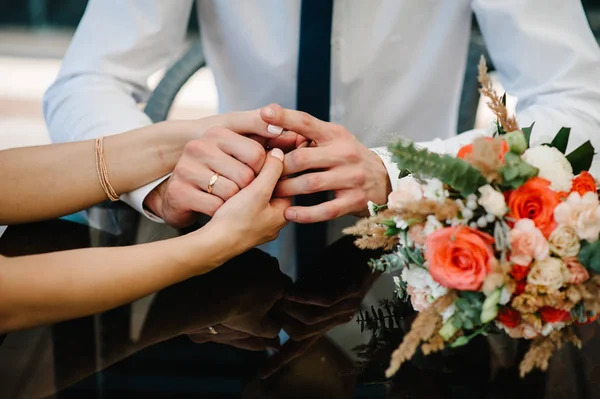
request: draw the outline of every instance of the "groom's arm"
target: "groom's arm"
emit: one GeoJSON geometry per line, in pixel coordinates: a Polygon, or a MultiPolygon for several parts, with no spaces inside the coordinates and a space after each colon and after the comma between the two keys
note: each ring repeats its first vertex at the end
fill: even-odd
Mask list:
{"type": "MultiPolygon", "coordinates": [[[[193,2],[189,0],[166,1],[156,0],[91,0],[82,19],[64,59],[58,78],[44,96],[44,112],[52,140],[56,142],[79,141],[123,132],[151,124],[151,120],[143,113],[138,104],[147,100],[150,93],[147,83],[148,77],[171,63],[183,44],[193,2]]],[[[147,194],[163,180],[159,180],[123,196],[123,200],[147,216],[153,216],[143,210],[143,201],[147,194]]]]}
{"type": "MultiPolygon", "coordinates": [[[[561,127],[572,127],[568,151],[570,151],[589,139],[596,149],[600,149],[600,49],[590,29],[580,2],[576,0],[473,0],[472,5],[494,65],[507,92],[518,97],[517,118],[521,128],[536,123],[532,133],[532,145],[556,134],[561,127]]],[[[461,146],[470,142],[478,135],[483,135],[484,131],[470,131],[447,140],[437,140],[420,144],[436,152],[455,154],[461,146]]],[[[385,148],[375,149],[382,157],[395,186],[398,169],[390,159],[385,148]]],[[[600,173],[600,163],[597,159],[592,166],[596,173],[600,173]]]]}

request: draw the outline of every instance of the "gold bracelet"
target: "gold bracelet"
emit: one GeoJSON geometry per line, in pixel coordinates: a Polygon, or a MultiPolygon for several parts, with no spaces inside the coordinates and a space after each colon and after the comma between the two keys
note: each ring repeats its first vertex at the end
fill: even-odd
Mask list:
{"type": "Polygon", "coordinates": [[[109,199],[114,202],[119,200],[120,198],[110,183],[106,162],[104,156],[103,139],[105,138],[101,137],[96,139],[95,146],[95,153],[96,167],[99,180],[101,186],[103,190],[109,199]]]}

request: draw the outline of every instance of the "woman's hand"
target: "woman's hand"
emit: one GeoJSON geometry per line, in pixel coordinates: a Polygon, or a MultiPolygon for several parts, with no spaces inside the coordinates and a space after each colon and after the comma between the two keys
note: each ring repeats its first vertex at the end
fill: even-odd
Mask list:
{"type": "Polygon", "coordinates": [[[277,148],[269,153],[262,169],[254,181],[235,195],[219,208],[210,222],[202,229],[213,230],[221,233],[225,232],[229,238],[228,241],[238,254],[253,247],[275,239],[287,222],[284,216],[284,212],[291,204],[291,200],[287,198],[272,199],[274,189],[282,174],[284,153],[277,148]]]}

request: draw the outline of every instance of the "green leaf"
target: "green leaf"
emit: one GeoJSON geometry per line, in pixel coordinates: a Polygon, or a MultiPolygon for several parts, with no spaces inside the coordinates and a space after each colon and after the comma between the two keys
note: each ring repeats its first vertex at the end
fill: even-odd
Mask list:
{"type": "Polygon", "coordinates": [[[561,153],[565,154],[567,147],[571,128],[564,127],[559,130],[559,131],[550,144],[552,146],[559,150],[561,153]]]}
{"type": "Polygon", "coordinates": [[[480,335],[487,335],[487,331],[490,325],[491,324],[486,324],[471,334],[467,336],[462,336],[460,337],[450,345],[450,348],[454,348],[466,345],[471,340],[477,336],[480,335]]]}
{"type": "Polygon", "coordinates": [[[395,227],[388,227],[385,233],[386,236],[391,236],[398,235],[402,230],[394,226],[395,227]]]}
{"type": "Polygon", "coordinates": [[[463,346],[467,344],[470,340],[469,338],[465,336],[460,336],[462,337],[458,337],[450,346],[451,348],[455,348],[463,346]]]}
{"type": "Polygon", "coordinates": [[[383,225],[387,227],[396,227],[396,222],[392,219],[387,219],[389,220],[384,220],[380,222],[383,225]]]}
{"type": "Polygon", "coordinates": [[[583,171],[588,171],[592,163],[595,152],[594,148],[590,141],[588,140],[572,152],[566,157],[569,162],[573,168],[573,172],[576,176],[583,171]]]}
{"type": "Polygon", "coordinates": [[[482,307],[482,311],[480,317],[481,323],[487,323],[495,319],[498,313],[498,303],[501,298],[502,288],[499,288],[487,297],[483,303],[482,307]]]}
{"type": "Polygon", "coordinates": [[[505,92],[502,97],[502,102],[503,106],[507,107],[506,106],[506,99],[507,95],[506,92],[505,92]]]}
{"type": "Polygon", "coordinates": [[[528,148],[530,145],[530,139],[532,130],[535,124],[535,122],[534,122],[528,127],[526,127],[522,129],[522,131],[525,137],[528,148]]]}
{"type": "Polygon", "coordinates": [[[442,327],[438,332],[442,338],[446,341],[447,341],[455,335],[458,330],[451,317],[451,319],[447,320],[442,327]]]}
{"type": "Polygon", "coordinates": [[[596,241],[585,245],[581,248],[578,258],[581,264],[589,270],[595,273],[600,273],[600,241],[596,241]]]}
{"type": "Polygon", "coordinates": [[[387,204],[381,205],[373,204],[373,210],[375,214],[379,213],[380,211],[385,210],[388,208],[387,204]]]}
{"type": "Polygon", "coordinates": [[[405,169],[400,170],[400,171],[398,179],[401,179],[410,175],[411,173],[410,171],[406,169],[405,169]]]}
{"type": "Polygon", "coordinates": [[[458,329],[462,328],[462,321],[461,319],[457,317],[454,317],[451,319],[453,324],[456,329],[458,329]]]}
{"type": "Polygon", "coordinates": [[[390,151],[393,155],[393,159],[400,169],[406,169],[410,170],[415,174],[424,177],[436,178],[440,180],[465,196],[476,193],[479,187],[487,184],[487,180],[483,176],[479,170],[461,159],[449,156],[432,153],[424,149],[418,149],[412,142],[400,141],[389,146],[390,151]]]}
{"type": "Polygon", "coordinates": [[[505,153],[505,165],[500,169],[503,179],[503,186],[514,189],[518,188],[528,180],[538,174],[539,170],[536,168],[523,161],[520,156],[511,152],[505,153]]]}

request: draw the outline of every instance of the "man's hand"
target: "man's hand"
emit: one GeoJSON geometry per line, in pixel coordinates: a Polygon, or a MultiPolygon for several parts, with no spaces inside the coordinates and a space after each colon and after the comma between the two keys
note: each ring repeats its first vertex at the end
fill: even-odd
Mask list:
{"type": "MultiPolygon", "coordinates": [[[[212,216],[223,203],[252,182],[262,167],[265,160],[265,149],[262,144],[280,137],[281,129],[270,127],[261,118],[258,110],[220,115],[193,121],[195,134],[198,138],[188,142],[171,176],[148,195],[144,203],[148,208],[167,223],[175,227],[185,227],[193,223],[200,214],[212,216]],[[212,176],[217,173],[219,177],[214,185],[210,194],[208,186],[212,176]]],[[[288,140],[296,141],[294,136],[288,140]]]]}
{"type": "Polygon", "coordinates": [[[385,166],[379,157],[363,145],[342,126],[322,121],[302,112],[285,109],[277,105],[271,105],[261,110],[261,116],[266,123],[279,126],[305,137],[312,142],[310,146],[303,145],[287,154],[284,164],[284,176],[292,176],[280,181],[275,191],[275,196],[286,197],[325,191],[334,191],[335,199],[325,203],[310,207],[292,206],[286,212],[286,219],[300,223],[312,223],[329,220],[348,214],[363,215],[367,209],[367,202],[385,203],[391,190],[391,186],[385,166]],[[308,171],[298,176],[292,175],[308,171]]]}

